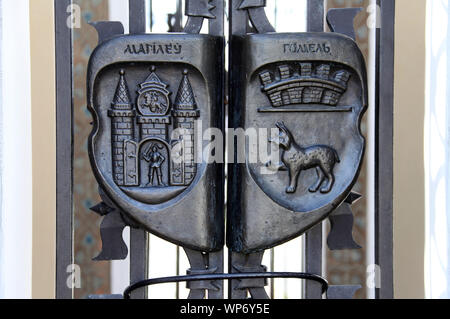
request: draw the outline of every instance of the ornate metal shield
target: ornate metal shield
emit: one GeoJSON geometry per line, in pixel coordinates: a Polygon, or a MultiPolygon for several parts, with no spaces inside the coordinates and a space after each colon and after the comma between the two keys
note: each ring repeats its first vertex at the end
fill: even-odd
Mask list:
{"type": "Polygon", "coordinates": [[[352,39],[342,35],[331,33],[309,33],[291,34],[270,33],[235,37],[234,55],[240,57],[241,65],[231,80],[242,83],[242,87],[233,90],[231,103],[238,114],[234,116],[233,127],[256,128],[278,128],[279,133],[269,140],[279,149],[280,157],[267,162],[250,162],[248,155],[246,164],[232,168],[230,190],[235,196],[230,208],[228,244],[234,251],[247,253],[270,248],[300,235],[324,219],[346,199],[357,179],[364,153],[365,141],[360,129],[360,123],[367,106],[367,91],[365,63],[360,50],[352,39]]]}
{"type": "Polygon", "coordinates": [[[152,34],[117,37],[100,45],[91,56],[88,73],[89,108],[94,118],[94,128],[89,140],[89,152],[92,166],[99,184],[104,193],[125,216],[148,231],[182,246],[209,252],[222,249],[223,243],[223,216],[221,202],[223,173],[220,165],[196,161],[196,149],[204,147],[195,136],[196,121],[201,121],[204,127],[222,127],[222,70],[221,59],[223,48],[223,38],[206,35],[158,35],[152,34]]]}

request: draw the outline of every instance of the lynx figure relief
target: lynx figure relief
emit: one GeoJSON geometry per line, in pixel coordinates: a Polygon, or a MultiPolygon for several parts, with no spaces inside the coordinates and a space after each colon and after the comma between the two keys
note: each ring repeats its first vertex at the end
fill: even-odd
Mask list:
{"type": "Polygon", "coordinates": [[[289,185],[286,189],[286,193],[291,194],[296,193],[298,181],[301,171],[315,168],[318,176],[317,182],[309,188],[310,192],[315,193],[319,191],[323,194],[329,193],[334,185],[335,179],[333,171],[336,163],[340,163],[340,159],[336,150],[328,146],[318,145],[305,148],[297,144],[292,134],[283,122],[278,122],[276,125],[280,131],[279,135],[268,142],[274,143],[282,149],[282,156],[281,154],[282,163],[273,166],[270,161],[267,166],[277,170],[288,170],[289,174],[289,185]],[[321,187],[327,179],[326,186],[321,187]]]}

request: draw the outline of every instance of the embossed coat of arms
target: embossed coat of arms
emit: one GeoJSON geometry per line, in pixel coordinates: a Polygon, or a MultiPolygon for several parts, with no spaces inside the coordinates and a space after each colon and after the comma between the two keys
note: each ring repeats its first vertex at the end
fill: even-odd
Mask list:
{"type": "Polygon", "coordinates": [[[89,140],[89,153],[92,166],[103,195],[110,202],[128,219],[146,230],[177,244],[206,252],[220,250],[223,246],[224,223],[223,208],[217,201],[223,192],[223,172],[219,164],[196,160],[196,150],[204,147],[202,139],[195,139],[196,122],[200,120],[205,127],[223,127],[222,104],[223,88],[217,84],[222,74],[220,58],[223,47],[223,38],[206,35],[153,35],[131,35],[114,38],[100,45],[91,56],[88,73],[88,97],[89,107],[94,119],[94,128],[89,140]]]}
{"type": "Polygon", "coordinates": [[[365,62],[359,49],[353,40],[345,36],[332,33],[258,34],[236,37],[233,54],[239,56],[242,63],[234,72],[232,81],[243,83],[239,90],[235,89],[234,107],[230,114],[244,108],[241,116],[232,116],[233,127],[278,128],[278,135],[270,137],[270,143],[279,149],[279,158],[274,158],[268,162],[251,162],[247,156],[247,163],[235,167],[230,174],[229,192],[239,187],[237,199],[229,208],[231,229],[228,230],[228,245],[235,251],[248,253],[270,248],[296,237],[324,219],[346,199],[355,184],[364,155],[365,141],[361,133],[360,123],[367,106],[367,84],[365,62]]]}
{"type": "Polygon", "coordinates": [[[127,84],[125,70],[121,69],[118,75],[118,85],[108,113],[111,120],[111,141],[112,171],[115,183],[127,194],[131,197],[142,202],[150,204],[159,204],[171,199],[182,192],[192,183],[197,171],[197,167],[194,161],[194,122],[200,115],[187,70],[180,74],[180,83],[173,105],[170,98],[171,92],[158,76],[155,67],[151,67],[150,75],[135,89],[137,93],[137,104],[133,103],[130,96],[130,89],[127,84]],[[184,129],[183,140],[173,139],[172,131],[180,128],[184,129]],[[172,152],[177,143],[190,143],[183,149],[183,155],[172,152]]]}

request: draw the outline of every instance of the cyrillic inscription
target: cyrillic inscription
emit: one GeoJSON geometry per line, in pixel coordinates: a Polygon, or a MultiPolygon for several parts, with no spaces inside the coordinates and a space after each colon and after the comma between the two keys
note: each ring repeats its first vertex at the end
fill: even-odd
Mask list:
{"type": "Polygon", "coordinates": [[[174,44],[170,43],[168,44],[146,43],[142,43],[140,44],[128,44],[123,53],[128,54],[138,55],[143,54],[148,55],[152,54],[157,55],[159,54],[164,55],[177,55],[181,54],[182,50],[182,44],[174,44]]]}
{"type": "Polygon", "coordinates": [[[331,52],[331,47],[326,43],[286,43],[283,45],[284,53],[325,53],[330,54],[331,52]]]}

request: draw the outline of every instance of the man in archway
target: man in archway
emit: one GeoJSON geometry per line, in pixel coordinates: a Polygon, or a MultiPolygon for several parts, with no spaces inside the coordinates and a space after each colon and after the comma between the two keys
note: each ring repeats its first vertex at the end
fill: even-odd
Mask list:
{"type": "Polygon", "coordinates": [[[159,152],[159,148],[157,144],[154,144],[149,147],[147,152],[143,156],[146,161],[149,162],[149,182],[147,186],[159,186],[163,186],[162,171],[161,167],[165,160],[165,157],[159,152]],[[157,184],[155,185],[153,182],[156,174],[157,180],[157,184]]]}

